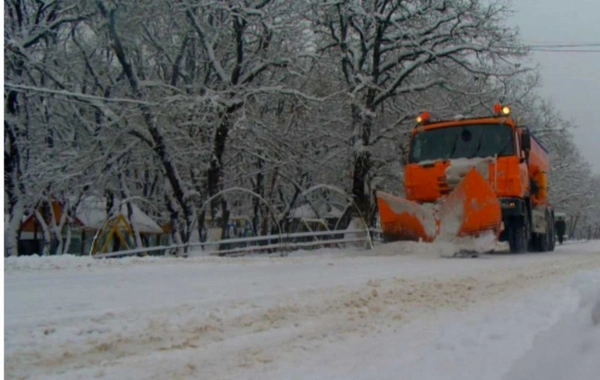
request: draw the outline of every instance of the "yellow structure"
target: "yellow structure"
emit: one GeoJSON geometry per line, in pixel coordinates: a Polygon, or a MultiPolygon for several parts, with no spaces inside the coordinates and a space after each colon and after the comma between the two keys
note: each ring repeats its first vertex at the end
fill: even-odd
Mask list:
{"type": "Polygon", "coordinates": [[[133,249],[135,246],[133,231],[129,223],[122,214],[118,214],[117,217],[107,223],[104,229],[98,230],[98,238],[93,242],[92,255],[100,253],[107,253],[112,246],[114,239],[118,238],[121,250],[126,250],[133,249]],[[97,249],[101,246],[100,250],[97,249]]]}

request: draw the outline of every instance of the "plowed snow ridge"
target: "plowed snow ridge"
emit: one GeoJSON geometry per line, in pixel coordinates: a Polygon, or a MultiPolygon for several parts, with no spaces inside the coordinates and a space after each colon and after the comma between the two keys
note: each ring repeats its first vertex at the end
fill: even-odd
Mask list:
{"type": "MultiPolygon", "coordinates": [[[[336,378],[331,372],[333,364],[319,360],[342,347],[360,347],[362,342],[383,342],[391,336],[412,337],[411,344],[425,344],[432,336],[431,326],[438,326],[445,316],[482,310],[531,292],[564,282],[575,272],[600,269],[600,246],[592,243],[562,245],[555,253],[516,255],[485,255],[476,259],[450,259],[438,257],[447,247],[422,244],[391,244],[366,252],[334,250],[284,258],[259,257],[230,259],[215,258],[95,260],[69,257],[5,259],[5,369],[7,378],[33,377],[38,378],[214,378],[336,378]],[[313,363],[309,369],[302,363],[313,363]]],[[[361,356],[349,359],[346,370],[335,367],[340,379],[359,375],[351,364],[361,356]]]]}

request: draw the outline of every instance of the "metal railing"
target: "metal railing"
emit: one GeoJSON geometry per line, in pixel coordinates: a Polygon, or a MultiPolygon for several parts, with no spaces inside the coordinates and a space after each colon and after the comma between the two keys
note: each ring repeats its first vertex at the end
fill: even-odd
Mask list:
{"type": "Polygon", "coordinates": [[[344,244],[363,242],[367,248],[373,248],[373,243],[380,240],[381,229],[359,229],[357,230],[339,230],[295,233],[259,236],[253,237],[225,239],[216,241],[197,242],[149,247],[145,247],[128,250],[94,254],[93,258],[111,258],[158,253],[162,251],[162,255],[180,255],[187,256],[196,252],[194,248],[201,248],[205,255],[236,256],[252,253],[280,253],[284,254],[295,249],[310,248],[328,248],[339,247],[344,244]],[[311,238],[314,240],[304,241],[311,238]],[[238,247],[231,247],[238,244],[238,247]]]}

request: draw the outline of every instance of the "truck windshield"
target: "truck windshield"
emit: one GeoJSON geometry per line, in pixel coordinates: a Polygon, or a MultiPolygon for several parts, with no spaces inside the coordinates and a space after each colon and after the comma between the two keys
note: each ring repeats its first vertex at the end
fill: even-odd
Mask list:
{"type": "Polygon", "coordinates": [[[513,134],[510,126],[499,124],[474,124],[461,126],[445,127],[426,131],[415,134],[411,142],[410,163],[420,162],[428,160],[463,158],[503,156],[509,156],[514,154],[513,134]]]}

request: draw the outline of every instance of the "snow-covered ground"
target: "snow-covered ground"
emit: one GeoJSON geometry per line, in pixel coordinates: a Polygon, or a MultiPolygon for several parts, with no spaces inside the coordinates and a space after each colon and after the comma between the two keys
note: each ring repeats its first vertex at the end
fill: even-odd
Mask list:
{"type": "Polygon", "coordinates": [[[7,378],[48,378],[175,379],[179,378],[252,379],[545,379],[596,379],[600,366],[600,316],[600,243],[580,242],[557,247],[557,252],[519,255],[491,254],[472,259],[439,258],[448,247],[419,244],[388,244],[371,251],[335,250],[293,254],[289,257],[216,258],[212,257],[93,260],[89,258],[65,257],[5,259],[5,373],[7,378]]]}

